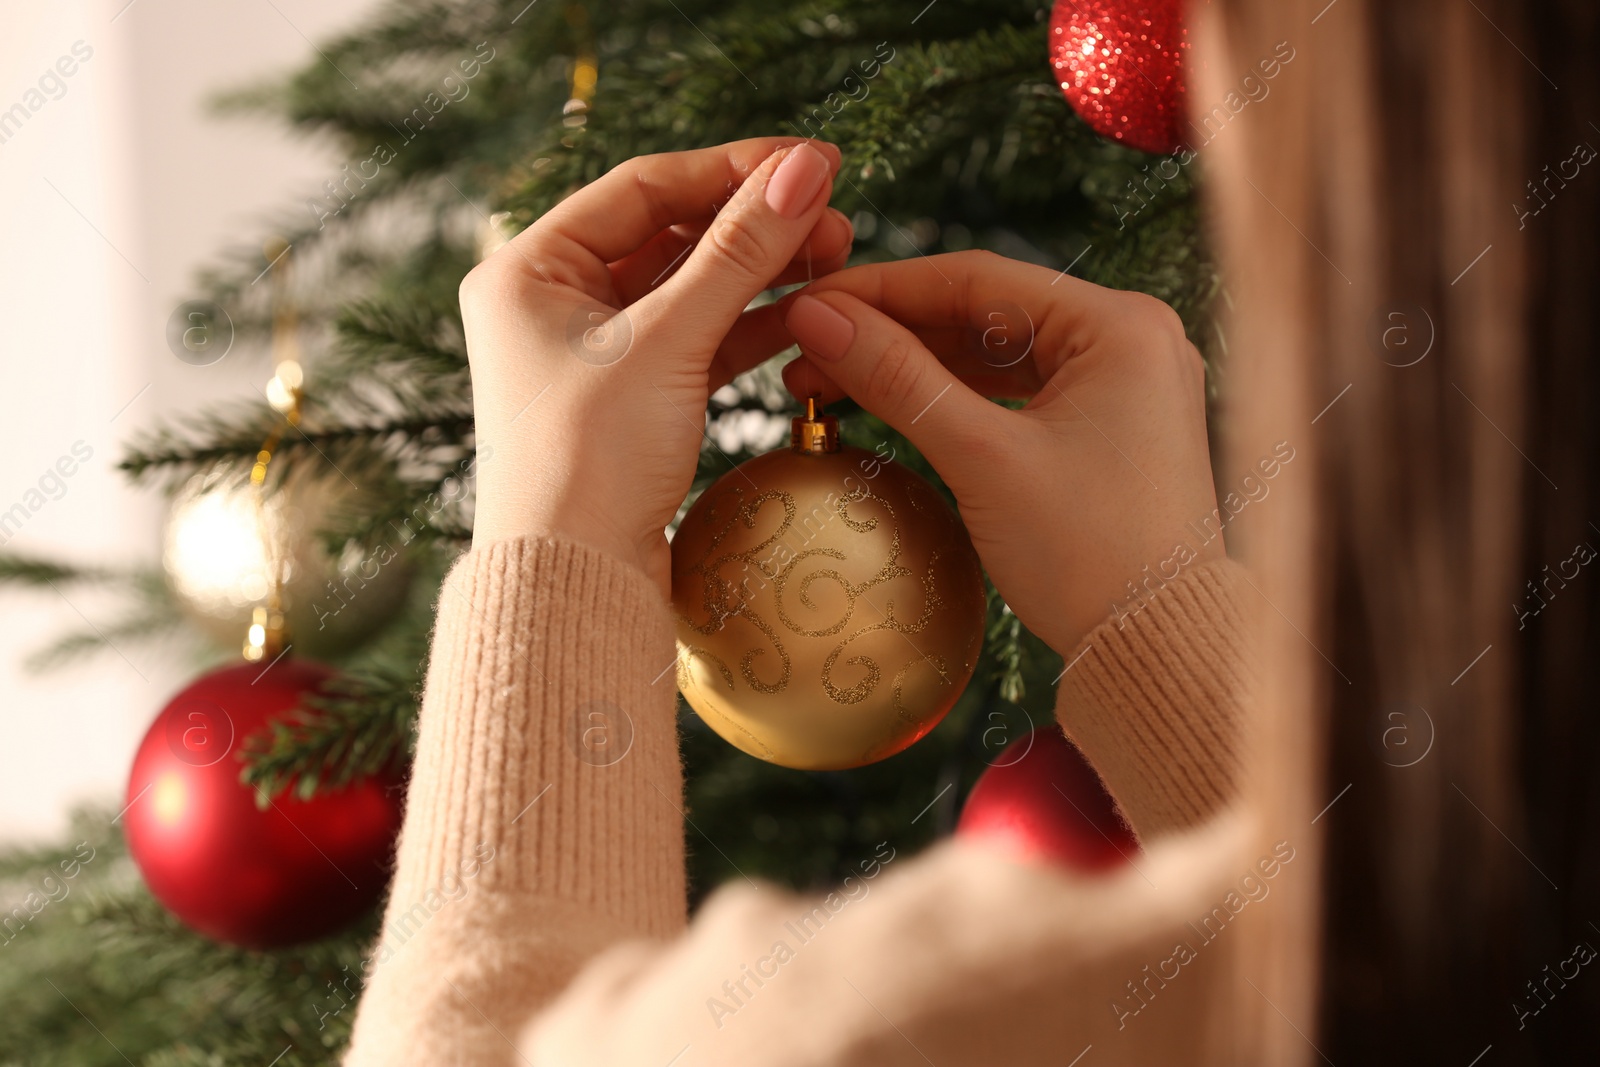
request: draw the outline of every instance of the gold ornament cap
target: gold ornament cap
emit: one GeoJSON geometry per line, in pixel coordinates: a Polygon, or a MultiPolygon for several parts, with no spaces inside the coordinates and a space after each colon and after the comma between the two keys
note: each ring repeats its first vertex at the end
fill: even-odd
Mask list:
{"type": "Polygon", "coordinates": [[[242,650],[243,657],[250,662],[258,662],[269,658],[275,660],[287,649],[288,636],[284,616],[276,607],[256,606],[253,610],[251,623],[242,650]]]}
{"type": "Polygon", "coordinates": [[[820,397],[812,395],[806,399],[806,414],[793,418],[791,426],[791,452],[804,454],[827,454],[840,452],[838,424],[836,417],[822,413],[820,397]]]}

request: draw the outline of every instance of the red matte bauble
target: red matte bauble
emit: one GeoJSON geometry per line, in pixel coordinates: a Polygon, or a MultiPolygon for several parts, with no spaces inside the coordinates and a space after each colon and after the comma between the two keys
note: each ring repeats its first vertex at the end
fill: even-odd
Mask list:
{"type": "Polygon", "coordinates": [[[1125,863],[1140,850],[1136,839],[1091,764],[1054,723],[1034,729],[1009,745],[980,777],[968,797],[957,826],[957,835],[990,841],[1023,858],[1050,861],[1077,870],[1102,870],[1125,863]]]}
{"type": "Polygon", "coordinates": [[[1056,0],[1049,27],[1049,49],[1056,79],[1069,104],[1097,133],[1135,148],[1152,153],[1174,153],[1184,144],[1186,131],[1184,66],[1189,40],[1181,0],[1056,0]]]}
{"type": "Polygon", "coordinates": [[[247,739],[300,705],[303,694],[321,688],[335,672],[317,663],[283,659],[270,666],[243,664],[207,674],[182,691],[161,711],[139,747],[130,776],[123,819],[129,849],[153,895],[186,925],[214,939],[256,949],[280,947],[325,936],[343,927],[376,903],[385,888],[401,817],[401,788],[395,776],[372,777],[301,800],[285,790],[263,810],[256,805],[254,788],[241,783],[240,751],[247,739]]]}

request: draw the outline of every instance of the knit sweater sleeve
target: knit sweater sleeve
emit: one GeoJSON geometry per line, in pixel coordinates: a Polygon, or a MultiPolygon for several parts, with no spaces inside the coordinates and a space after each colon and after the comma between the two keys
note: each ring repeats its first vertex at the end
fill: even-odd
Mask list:
{"type": "Polygon", "coordinates": [[[373,947],[346,1066],[499,1063],[508,1052],[508,1035],[568,982],[584,962],[608,945],[630,938],[671,938],[686,922],[681,768],[676,747],[673,626],[660,594],[641,572],[584,545],[531,539],[495,543],[469,551],[445,578],[441,591],[393,884],[378,943],[373,947]]]}
{"type": "Polygon", "coordinates": [[[1256,672],[1241,601],[1246,584],[1242,565],[1226,559],[1200,565],[1163,587],[1134,611],[1116,613],[1088,635],[1070,656],[1059,687],[1056,710],[1061,725],[1101,775],[1142,840],[1199,825],[1232,798],[1239,769],[1241,709],[1256,672]]]}
{"type": "MultiPolygon", "coordinates": [[[[861,873],[832,894],[808,899],[754,885],[719,891],[685,935],[681,779],[675,736],[670,613],[656,590],[638,571],[582,545],[526,539],[473,549],[446,578],[441,598],[394,884],[345,1065],[667,1063],[924,1063],[899,1042],[921,1036],[953,1049],[965,1041],[976,1058],[935,1058],[942,1065],[990,1061],[970,1035],[986,1011],[1015,1015],[997,996],[1026,987],[1074,991],[1073,1007],[1024,1026],[1017,1050],[1049,1049],[1076,1033],[1121,1034],[1134,1014],[1122,986],[1171,952],[1180,919],[1215,897],[1247,837],[1239,816],[1222,814],[1234,774],[1245,659],[1234,563],[1205,564],[1169,584],[1137,617],[1107,621],[1075,651],[1058,696],[1058,712],[1147,843],[1147,856],[1116,877],[1091,882],[1015,863],[980,846],[951,842],[895,865],[890,845],[860,859],[861,873]],[[754,995],[762,983],[788,980],[789,993],[754,995]]],[[[1197,978],[1164,1002],[1173,1016],[1195,1012],[1205,982],[1197,978]]],[[[1151,1055],[1154,1026],[1121,1045],[1132,1055],[1151,1055]]],[[[1191,951],[1209,969],[1222,954],[1191,951]]]]}

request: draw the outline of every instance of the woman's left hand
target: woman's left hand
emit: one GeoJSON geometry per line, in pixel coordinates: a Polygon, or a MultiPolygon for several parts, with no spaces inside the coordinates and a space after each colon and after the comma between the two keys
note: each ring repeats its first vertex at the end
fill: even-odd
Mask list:
{"type": "Polygon", "coordinates": [[[776,305],[745,311],[750,301],[767,288],[823,275],[844,266],[854,236],[847,218],[827,205],[840,156],[834,145],[791,138],[760,138],[707,149],[642,157],[629,161],[578,191],[473,270],[461,284],[460,300],[472,375],[479,452],[474,544],[527,535],[557,536],[591,545],[640,567],[668,595],[671,563],[664,531],[690,488],[698,457],[709,393],[792,343],[776,305]]]}

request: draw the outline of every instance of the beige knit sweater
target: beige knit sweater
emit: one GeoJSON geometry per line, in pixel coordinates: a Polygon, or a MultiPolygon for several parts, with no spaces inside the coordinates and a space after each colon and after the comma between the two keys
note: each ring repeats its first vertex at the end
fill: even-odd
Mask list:
{"type": "Polygon", "coordinates": [[[738,880],[716,892],[691,924],[686,920],[682,776],[674,726],[673,622],[659,592],[639,571],[583,545],[529,539],[475,547],[452,569],[441,595],[417,752],[391,896],[345,1065],[533,1064],[542,1067],[749,1065],[967,1065],[1183,1063],[1220,1040],[1213,1006],[1228,973],[1229,923],[1268,894],[1273,878],[1293,877],[1293,843],[1266,857],[1246,854],[1252,827],[1227,805],[1239,759],[1239,719],[1248,674],[1236,563],[1197,565],[1161,590],[1140,613],[1091,632],[1058,692],[1058,717],[1103,775],[1146,847],[1129,868],[1093,877],[1017,861],[969,839],[945,841],[912,858],[881,845],[835,893],[813,898],[738,880]],[[598,702],[627,711],[632,747],[610,766],[579,758],[575,737],[598,702]]]}

